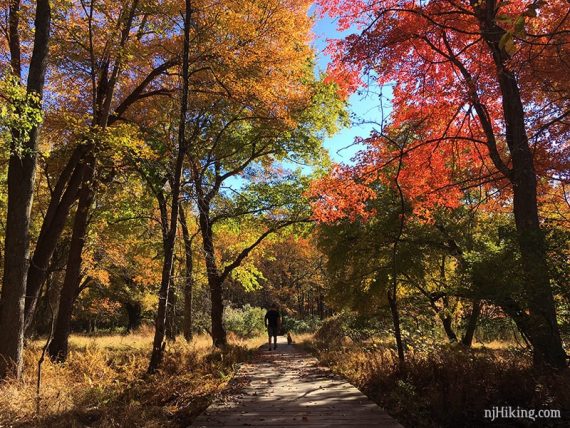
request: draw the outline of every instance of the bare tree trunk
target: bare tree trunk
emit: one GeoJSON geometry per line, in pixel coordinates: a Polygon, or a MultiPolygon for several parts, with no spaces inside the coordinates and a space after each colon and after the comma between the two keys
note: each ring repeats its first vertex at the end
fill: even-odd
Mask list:
{"type": "Polygon", "coordinates": [[[400,370],[403,370],[405,366],[405,355],[401,332],[399,312],[397,304],[397,298],[393,294],[389,292],[388,295],[388,300],[391,312],[394,330],[394,337],[396,341],[400,370]]]}
{"type": "Polygon", "coordinates": [[[394,334],[396,342],[399,362],[399,367],[401,371],[405,370],[405,355],[403,343],[401,335],[400,320],[397,302],[397,297],[398,279],[399,271],[397,262],[398,248],[404,230],[405,220],[405,203],[402,189],[399,183],[399,176],[401,171],[403,160],[403,155],[404,145],[398,147],[400,153],[398,166],[394,180],[398,193],[400,211],[399,214],[399,226],[396,238],[393,243],[392,256],[392,285],[387,294],[389,304],[391,311],[394,329],[394,334]]]}
{"type": "Polygon", "coordinates": [[[53,338],[48,349],[50,358],[54,361],[62,362],[66,360],[67,355],[73,305],[78,294],[81,277],[81,271],[82,257],[87,231],[89,219],[89,212],[95,196],[94,182],[95,159],[92,154],[84,166],[83,179],[77,211],[75,216],[66,272],[61,292],[59,305],[53,338]]]}
{"type": "Polygon", "coordinates": [[[142,315],[142,308],[140,303],[136,302],[125,302],[124,305],[128,318],[127,333],[133,332],[135,330],[141,325],[142,315]]]}
{"type": "Polygon", "coordinates": [[[457,342],[457,336],[454,331],[452,325],[452,317],[446,314],[442,318],[442,324],[449,341],[453,343],[453,342],[457,342]]]}
{"type": "MultiPolygon", "coordinates": [[[[23,142],[20,151],[16,146],[19,142],[12,141],[8,172],[8,196],[4,259],[4,266],[2,294],[0,300],[0,375],[0,379],[8,375],[15,375],[18,379],[21,375],[24,328],[24,313],[27,276],[29,265],[29,230],[37,161],[38,128],[34,127],[30,132],[28,140],[23,142]]],[[[37,0],[36,5],[34,44],[28,75],[27,92],[36,94],[41,98],[43,92],[47,65],[48,47],[51,19],[51,9],[49,0],[37,0]]],[[[9,26],[11,61],[15,74],[20,78],[20,57],[19,24],[19,1],[11,1],[10,6],[9,26]]],[[[19,137],[16,129],[12,135],[19,137]]]]}
{"type": "MultiPolygon", "coordinates": [[[[453,329],[452,323],[453,319],[449,310],[449,296],[446,294],[442,296],[443,310],[443,314],[441,314],[441,318],[443,327],[448,339],[452,343],[457,342],[457,336],[453,329]]],[[[447,255],[443,254],[440,267],[440,281],[443,286],[447,288],[446,271],[445,273],[446,261],[446,256],[447,255]]]]}
{"type": "Polygon", "coordinates": [[[178,146],[172,188],[172,200],[168,239],[165,246],[165,251],[161,282],[161,287],[159,291],[159,302],[155,326],[155,332],[152,353],[148,369],[148,373],[154,373],[157,369],[161,362],[165,345],[164,341],[166,317],[166,311],[170,286],[174,252],[174,248],[179,214],[179,201],[182,171],[186,148],[185,134],[186,126],[186,116],[188,108],[190,30],[192,10],[191,5],[191,0],[185,0],[184,33],[184,39],[182,69],[182,88],[178,137],[178,146]]]}
{"type": "Polygon", "coordinates": [[[227,335],[223,325],[223,294],[222,283],[215,259],[215,251],[213,241],[213,235],[209,217],[209,207],[205,205],[203,199],[199,197],[198,203],[200,207],[199,211],[200,225],[206,264],[208,285],[210,289],[211,305],[212,338],[214,346],[219,347],[224,347],[227,343],[227,335]]]}
{"type": "Polygon", "coordinates": [[[193,265],[192,242],[189,232],[185,212],[181,205],[179,216],[183,234],[185,254],[185,270],[184,293],[184,307],[183,330],[184,337],[187,341],[191,341],[193,336],[193,313],[192,309],[193,297],[193,265]]]}
{"type": "MultiPolygon", "coordinates": [[[[174,342],[176,339],[177,332],[176,325],[176,305],[177,301],[174,282],[171,281],[167,304],[166,331],[165,330],[167,340],[174,342]]],[[[171,278],[175,275],[173,271],[171,278]]],[[[172,269],[174,270],[174,265],[172,269]]]]}
{"type": "Polygon", "coordinates": [[[473,299],[472,304],[472,310],[468,322],[466,330],[462,339],[462,344],[468,347],[471,347],[478,320],[481,310],[481,299],[473,299]]]}
{"type": "Polygon", "coordinates": [[[32,323],[40,291],[47,274],[49,265],[62,232],[64,228],[72,206],[76,200],[82,180],[85,160],[83,158],[85,145],[81,145],[76,148],[58,179],[45,216],[36,245],[29,270],[26,287],[25,318],[25,327],[27,331],[32,323]]]}

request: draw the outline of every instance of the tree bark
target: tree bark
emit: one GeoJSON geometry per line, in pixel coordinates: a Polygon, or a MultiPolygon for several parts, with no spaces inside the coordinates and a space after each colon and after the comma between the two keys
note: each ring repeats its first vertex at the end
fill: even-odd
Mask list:
{"type": "Polygon", "coordinates": [[[127,333],[130,333],[140,327],[142,319],[142,308],[140,303],[136,302],[125,302],[124,305],[128,318],[127,333]]]}
{"type": "MultiPolygon", "coordinates": [[[[447,294],[445,294],[441,297],[443,305],[443,314],[440,312],[443,327],[448,339],[452,343],[457,342],[457,336],[454,331],[452,325],[452,317],[449,311],[449,298],[447,294]]],[[[442,257],[440,268],[440,283],[446,287],[447,287],[446,273],[445,269],[446,265],[446,257],[445,253],[442,257]]],[[[435,301],[434,304],[435,307],[435,301]]]]}
{"type": "Polygon", "coordinates": [[[10,64],[12,68],[12,72],[20,81],[21,77],[21,48],[19,32],[20,12],[20,0],[10,0],[9,8],[8,27],[8,41],[10,52],[10,64]]]}
{"type": "MultiPolygon", "coordinates": [[[[38,128],[34,127],[30,132],[28,140],[22,143],[23,153],[17,150],[12,140],[8,172],[8,195],[4,258],[4,266],[2,294],[0,300],[0,374],[0,379],[8,375],[13,375],[18,378],[21,376],[24,327],[24,311],[27,276],[29,265],[29,230],[37,161],[38,128]]],[[[43,93],[47,63],[49,37],[51,22],[51,10],[49,0],[38,0],[36,4],[34,44],[28,75],[27,92],[37,94],[41,98],[43,93]]],[[[9,28],[11,60],[12,66],[17,68],[14,72],[20,75],[19,18],[19,1],[12,1],[10,7],[9,28]]],[[[18,135],[16,130],[13,134],[18,135]]]]}
{"type": "Polygon", "coordinates": [[[185,268],[184,295],[184,306],[183,333],[184,337],[187,341],[191,341],[193,336],[193,314],[192,310],[193,296],[193,265],[192,240],[189,233],[185,212],[181,205],[179,216],[183,235],[185,254],[185,268]]]}
{"type": "Polygon", "coordinates": [[[392,316],[394,330],[394,334],[396,342],[399,362],[399,367],[400,371],[405,371],[405,353],[401,335],[400,320],[397,302],[398,274],[399,274],[398,263],[398,247],[404,230],[405,222],[405,204],[403,192],[399,183],[399,176],[402,168],[403,160],[403,155],[404,145],[398,146],[400,153],[398,167],[395,176],[394,181],[398,194],[400,212],[399,213],[399,226],[396,238],[394,241],[392,251],[392,283],[387,295],[392,316]]]}
{"type": "Polygon", "coordinates": [[[397,304],[397,298],[388,291],[388,300],[391,312],[394,330],[394,336],[396,343],[400,370],[403,370],[405,366],[405,355],[401,332],[399,312],[397,304]]]}
{"type": "Polygon", "coordinates": [[[472,310],[468,322],[467,327],[462,339],[462,343],[464,346],[471,347],[473,341],[474,335],[476,329],[478,318],[480,314],[481,310],[481,299],[473,299],[472,306],[472,310]]]}
{"type": "Polygon", "coordinates": [[[81,158],[83,154],[82,148],[78,147],[74,151],[65,168],[58,180],[44,219],[32,258],[28,274],[26,288],[25,315],[25,329],[28,330],[33,321],[40,291],[48,272],[48,268],[68,218],[70,210],[77,198],[82,180],[85,160],[81,158]],[[70,174],[65,170],[74,171],[70,174]]]}
{"type": "Polygon", "coordinates": [[[60,300],[53,338],[48,348],[49,356],[53,361],[62,362],[66,360],[68,351],[68,340],[70,332],[73,305],[78,294],[81,275],[82,254],[85,242],[89,219],[89,212],[95,196],[94,182],[95,168],[95,155],[89,155],[87,161],[83,167],[83,177],[78,206],[75,216],[65,277],[60,296],[60,300]]]}
{"type": "MultiPolygon", "coordinates": [[[[174,284],[171,281],[170,289],[168,295],[167,307],[166,322],[166,329],[165,331],[167,340],[174,342],[176,339],[177,332],[176,323],[176,296],[174,284]]],[[[171,279],[174,275],[174,265],[173,267],[173,272],[171,275],[171,279]]]]}
{"type": "Polygon", "coordinates": [[[183,57],[182,64],[182,87],[178,135],[178,144],[172,189],[172,198],[168,239],[165,246],[165,250],[157,315],[156,319],[152,353],[147,373],[154,373],[157,369],[161,362],[165,345],[164,341],[167,303],[170,290],[171,276],[173,263],[174,247],[178,222],[180,201],[179,202],[182,171],[186,148],[186,117],[188,109],[189,73],[190,28],[192,12],[191,0],[185,0],[184,31],[183,57]]]}
{"type": "Polygon", "coordinates": [[[516,74],[508,67],[510,57],[500,46],[500,40],[506,32],[496,24],[496,1],[488,1],[474,7],[479,21],[483,38],[491,50],[496,68],[497,77],[502,97],[502,106],[506,132],[506,140],[511,155],[512,167],[509,178],[512,184],[514,204],[513,208],[524,274],[523,286],[526,296],[529,310],[526,334],[533,346],[535,367],[547,366],[555,368],[563,368],[567,366],[567,357],[563,348],[556,317],[556,311],[546,259],[546,246],[539,220],[537,198],[537,182],[533,156],[526,131],[525,116],[516,74]]]}
{"type": "Polygon", "coordinates": [[[445,315],[441,317],[444,330],[450,342],[457,342],[457,336],[454,331],[452,325],[452,320],[451,316],[447,315],[445,315]]]}
{"type": "Polygon", "coordinates": [[[219,347],[224,347],[227,343],[227,334],[223,325],[223,284],[217,266],[213,241],[213,234],[209,214],[209,207],[202,197],[198,196],[199,214],[199,219],[205,257],[207,273],[207,278],[210,291],[211,303],[212,338],[214,346],[219,347]]]}

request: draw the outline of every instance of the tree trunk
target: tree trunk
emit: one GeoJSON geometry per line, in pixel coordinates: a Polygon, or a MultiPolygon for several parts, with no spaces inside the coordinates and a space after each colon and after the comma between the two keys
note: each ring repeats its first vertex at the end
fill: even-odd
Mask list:
{"type": "Polygon", "coordinates": [[[398,265],[398,247],[404,230],[405,222],[405,204],[403,192],[399,183],[399,176],[402,168],[403,158],[403,153],[404,145],[398,147],[400,152],[398,167],[395,175],[394,182],[398,191],[400,209],[399,218],[399,226],[396,238],[393,244],[392,253],[392,281],[391,288],[387,293],[389,304],[391,311],[399,362],[399,367],[400,371],[405,371],[405,355],[403,343],[401,335],[400,320],[397,302],[398,276],[399,272],[398,265]]]}
{"type": "MultiPolygon", "coordinates": [[[[165,250],[162,273],[161,286],[159,292],[159,300],[157,314],[155,321],[155,332],[153,342],[153,347],[150,361],[148,369],[148,373],[154,373],[158,368],[162,360],[165,344],[164,340],[165,336],[166,324],[167,307],[169,295],[174,249],[175,231],[177,222],[176,218],[170,228],[167,244],[165,250]]],[[[174,206],[178,204],[178,195],[174,195],[175,192],[173,191],[173,210],[177,210],[174,206]]]]}
{"type": "Polygon", "coordinates": [[[183,235],[185,254],[185,271],[184,294],[184,307],[183,330],[184,337],[187,341],[191,341],[193,336],[193,314],[192,310],[193,296],[193,265],[192,242],[187,225],[185,213],[181,205],[179,214],[183,235]]]}
{"type": "Polygon", "coordinates": [[[191,341],[193,338],[193,312],[192,308],[193,298],[193,288],[192,279],[186,279],[186,283],[184,289],[184,306],[183,329],[183,333],[184,337],[187,341],[191,341]]]}
{"type": "Polygon", "coordinates": [[[215,251],[213,243],[213,235],[209,215],[209,208],[205,203],[202,198],[199,197],[198,203],[200,207],[200,211],[199,218],[207,271],[207,278],[210,291],[211,303],[212,338],[214,346],[219,347],[224,347],[227,343],[227,336],[223,324],[223,295],[222,282],[218,270],[215,257],[215,251]]]}
{"type": "Polygon", "coordinates": [[[142,319],[142,307],[140,303],[136,302],[125,302],[124,305],[128,318],[127,333],[130,333],[140,327],[142,319]]]}
{"type": "Polygon", "coordinates": [[[21,77],[21,46],[19,32],[20,14],[20,0],[9,0],[8,32],[9,36],[8,38],[10,53],[10,63],[12,70],[12,72],[20,81],[21,77]]]}
{"type": "Polygon", "coordinates": [[[473,299],[472,306],[472,310],[468,322],[466,330],[462,339],[462,343],[464,346],[471,347],[475,332],[479,315],[481,311],[481,299],[473,299]]]}
{"type": "Polygon", "coordinates": [[[26,287],[25,318],[25,327],[27,331],[32,323],[40,291],[48,272],[48,268],[64,228],[72,206],[77,198],[78,193],[82,180],[84,164],[82,146],[75,149],[65,169],[74,172],[63,171],[58,180],[44,219],[36,245],[29,270],[26,287]]]}
{"type": "Polygon", "coordinates": [[[185,134],[186,124],[186,116],[188,108],[190,30],[192,10],[191,5],[191,0],[185,0],[184,35],[182,70],[182,88],[178,134],[178,147],[172,186],[172,196],[171,213],[168,238],[165,247],[164,261],[162,271],[161,286],[159,292],[159,302],[155,326],[155,332],[152,353],[147,373],[155,373],[162,359],[165,345],[164,341],[167,305],[170,289],[171,276],[173,264],[174,247],[178,222],[180,201],[179,201],[182,171],[186,148],[185,134]]]}
{"type": "Polygon", "coordinates": [[[168,295],[167,307],[166,330],[166,337],[168,341],[175,342],[177,333],[176,324],[176,294],[175,289],[172,282],[170,286],[170,291],[168,295]]]}
{"type": "Polygon", "coordinates": [[[556,311],[546,259],[546,251],[544,237],[540,226],[537,201],[536,176],[532,151],[529,145],[524,116],[524,110],[518,85],[517,77],[513,71],[509,69],[509,56],[500,46],[500,41],[505,31],[496,24],[496,6],[494,0],[475,6],[483,38],[491,50],[496,68],[497,78],[501,92],[507,144],[511,155],[512,169],[509,178],[512,184],[514,204],[514,214],[524,273],[524,281],[523,286],[527,299],[529,310],[526,334],[533,346],[535,367],[547,366],[557,368],[567,367],[566,354],[563,348],[556,317],[556,311]]]}
{"type": "Polygon", "coordinates": [[[394,336],[396,343],[399,362],[400,370],[403,370],[405,365],[405,355],[403,343],[401,333],[399,312],[397,304],[397,298],[388,291],[388,299],[391,312],[394,330],[394,336]]]}
{"type": "Polygon", "coordinates": [[[70,332],[73,306],[78,294],[81,277],[82,254],[87,232],[89,217],[89,212],[94,199],[95,193],[93,179],[94,181],[95,160],[94,155],[89,155],[87,161],[83,167],[83,177],[78,206],[75,216],[65,277],[60,296],[60,300],[53,337],[48,349],[49,355],[52,361],[62,362],[66,360],[68,351],[68,340],[70,332]]]}
{"type": "MultiPolygon", "coordinates": [[[[449,298],[447,294],[442,296],[443,310],[443,314],[440,312],[443,327],[445,332],[448,339],[451,343],[457,342],[457,336],[454,331],[452,325],[452,317],[449,310],[449,298]]],[[[440,281],[443,286],[447,288],[447,283],[445,270],[446,264],[446,257],[445,253],[442,257],[440,268],[440,281]]],[[[434,304],[435,307],[435,301],[434,304]]]]}
{"type": "MultiPolygon", "coordinates": [[[[12,140],[8,172],[8,196],[5,240],[3,284],[0,302],[0,373],[0,379],[8,375],[13,375],[18,378],[21,376],[24,327],[24,313],[27,276],[29,265],[29,230],[37,160],[38,128],[34,127],[30,132],[28,140],[22,143],[22,150],[16,150],[16,143],[12,140]]],[[[27,92],[36,94],[41,98],[43,92],[47,62],[49,36],[51,20],[51,10],[49,0],[38,0],[36,5],[34,44],[28,75],[27,92]]],[[[11,58],[12,65],[17,65],[18,70],[13,71],[19,75],[20,53],[18,26],[19,1],[15,1],[10,4],[9,30],[10,34],[10,54],[18,56],[11,58]]],[[[16,130],[13,135],[18,136],[16,130]]]]}
{"type": "Polygon", "coordinates": [[[26,292],[26,324],[31,323],[39,291],[45,279],[46,272],[64,227],[73,203],[76,201],[83,176],[85,145],[79,145],[74,150],[64,169],[58,178],[56,185],[52,193],[49,205],[45,215],[32,259],[28,277],[26,292]]]}
{"type": "Polygon", "coordinates": [[[444,330],[450,342],[457,342],[457,337],[452,327],[452,317],[448,315],[445,315],[441,318],[444,330]]]}

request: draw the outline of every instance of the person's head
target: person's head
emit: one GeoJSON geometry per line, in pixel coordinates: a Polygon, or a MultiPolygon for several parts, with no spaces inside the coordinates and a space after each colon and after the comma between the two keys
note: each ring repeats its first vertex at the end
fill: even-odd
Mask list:
{"type": "Polygon", "coordinates": [[[276,303],[272,303],[270,307],[272,309],[277,309],[277,305],[276,303]]]}

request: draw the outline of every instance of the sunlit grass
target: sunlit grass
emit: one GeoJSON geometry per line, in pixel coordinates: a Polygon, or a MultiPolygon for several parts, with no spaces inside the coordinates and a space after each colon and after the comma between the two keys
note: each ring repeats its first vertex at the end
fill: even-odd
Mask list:
{"type": "Polygon", "coordinates": [[[146,375],[153,334],[149,329],[134,333],[125,335],[102,335],[98,336],[72,335],[70,339],[70,350],[67,362],[63,364],[54,364],[47,358],[42,367],[42,382],[40,400],[40,413],[36,412],[37,398],[36,394],[37,364],[44,341],[37,340],[29,344],[24,355],[24,375],[20,381],[9,380],[0,384],[0,426],[24,423],[33,426],[75,426],[88,420],[95,420],[99,426],[143,426],[154,426],[166,426],[179,420],[189,423],[209,402],[212,397],[222,390],[234,373],[238,363],[249,358],[252,352],[265,342],[265,337],[241,340],[230,335],[228,348],[223,351],[213,348],[209,335],[198,335],[189,344],[181,336],[174,342],[168,342],[164,359],[158,374],[151,376],[146,375]]]}

